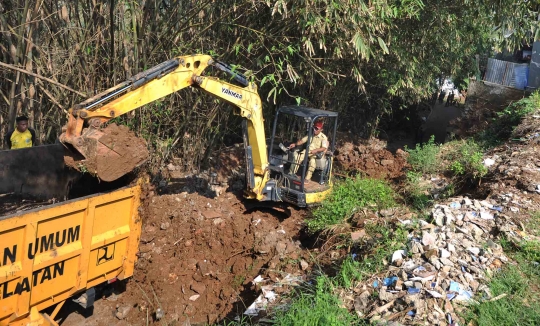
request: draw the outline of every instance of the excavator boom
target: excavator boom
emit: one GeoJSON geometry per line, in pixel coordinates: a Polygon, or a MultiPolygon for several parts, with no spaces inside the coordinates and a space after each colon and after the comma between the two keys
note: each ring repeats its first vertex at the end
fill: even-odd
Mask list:
{"type": "Polygon", "coordinates": [[[233,105],[234,113],[246,119],[244,135],[248,173],[248,197],[258,199],[262,196],[260,191],[268,177],[268,163],[262,113],[262,104],[255,85],[228,65],[214,60],[209,55],[195,55],[191,56],[182,56],[169,60],[136,75],[125,81],[71,108],[69,119],[64,131],[59,140],[73,149],[73,162],[66,162],[72,166],[93,173],[105,181],[112,181],[131,171],[146,160],[149,155],[145,143],[125,128],[112,125],[102,129],[103,123],[134,110],[170,94],[190,86],[198,88],[233,105]],[[222,81],[217,78],[204,76],[203,73],[210,65],[229,74],[234,81],[242,86],[222,81]]]}

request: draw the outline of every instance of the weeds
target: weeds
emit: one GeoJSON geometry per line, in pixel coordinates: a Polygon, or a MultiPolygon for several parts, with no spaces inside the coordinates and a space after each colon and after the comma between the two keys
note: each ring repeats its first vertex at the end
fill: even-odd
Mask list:
{"type": "Polygon", "coordinates": [[[533,293],[530,288],[532,284],[530,279],[524,277],[523,272],[519,267],[508,267],[491,280],[490,285],[490,289],[493,296],[497,296],[503,294],[507,294],[507,296],[497,301],[491,302],[485,302],[475,306],[471,310],[465,319],[476,321],[476,325],[481,326],[504,325],[538,325],[537,323],[540,319],[540,310],[537,308],[539,303],[538,296],[533,293]]]}
{"type": "Polygon", "coordinates": [[[385,209],[395,205],[394,192],[390,186],[385,182],[381,180],[371,179],[348,179],[337,185],[328,199],[322,205],[313,212],[313,218],[307,221],[308,229],[312,232],[320,231],[334,225],[340,224],[347,220],[353,212],[361,208],[369,208],[375,210],[385,209]]]}
{"type": "Polygon", "coordinates": [[[434,173],[438,171],[439,165],[438,155],[440,150],[440,146],[434,143],[434,136],[431,136],[428,142],[424,144],[417,144],[415,149],[408,149],[406,146],[405,149],[409,154],[408,158],[408,162],[411,166],[414,171],[424,174],[434,173]]]}
{"type": "Polygon", "coordinates": [[[245,281],[245,277],[244,275],[240,275],[236,274],[234,278],[232,284],[233,287],[236,288],[240,287],[245,281]]]}
{"type": "Polygon", "coordinates": [[[354,281],[362,280],[366,276],[368,277],[384,268],[386,263],[393,252],[403,248],[407,239],[407,231],[399,226],[390,228],[386,225],[376,224],[366,224],[366,229],[367,233],[373,240],[368,242],[363,246],[355,248],[356,254],[346,258],[343,262],[335,278],[337,284],[347,288],[351,286],[354,281]]]}
{"type": "Polygon", "coordinates": [[[273,322],[277,325],[288,326],[306,325],[321,326],[333,325],[331,326],[350,325],[361,325],[355,316],[349,313],[347,309],[343,307],[338,297],[333,294],[334,285],[331,279],[327,276],[319,276],[316,280],[315,285],[304,287],[302,291],[298,292],[286,310],[277,311],[273,322]]]}
{"type": "Polygon", "coordinates": [[[404,190],[408,199],[410,203],[415,209],[419,210],[423,210],[427,208],[432,205],[433,199],[429,192],[430,187],[428,183],[424,182],[422,178],[422,173],[413,171],[408,171],[406,174],[406,180],[404,190]]]}
{"type": "Polygon", "coordinates": [[[85,167],[87,166],[81,163],[78,163],[77,168],[78,166],[79,171],[84,174],[84,173],[88,173],[89,172],[87,167],[85,167]]]}
{"type": "Polygon", "coordinates": [[[540,236],[540,227],[539,229],[540,223],[540,211],[536,211],[531,213],[529,218],[526,224],[526,227],[527,231],[536,236],[540,236]]]}
{"type": "Polygon", "coordinates": [[[540,310],[537,308],[540,303],[539,287],[540,279],[540,272],[538,269],[538,262],[540,259],[540,242],[526,241],[517,245],[510,242],[505,239],[501,239],[501,244],[510,257],[516,260],[517,264],[508,266],[502,271],[494,276],[489,283],[490,290],[493,297],[504,294],[507,294],[504,298],[491,302],[488,301],[474,306],[465,314],[465,318],[469,321],[474,320],[478,326],[505,325],[537,325],[540,318],[540,310]]]}
{"type": "Polygon", "coordinates": [[[462,179],[466,178],[474,180],[478,180],[487,174],[488,170],[483,163],[483,154],[482,149],[479,144],[471,140],[466,141],[454,141],[445,146],[449,149],[445,157],[450,163],[447,169],[455,176],[462,179]]]}
{"type": "Polygon", "coordinates": [[[493,119],[488,129],[482,132],[476,137],[478,142],[484,147],[493,147],[510,138],[515,127],[520,123],[524,116],[537,110],[540,105],[540,93],[536,92],[529,96],[511,104],[504,110],[496,113],[497,116],[493,119]]]}

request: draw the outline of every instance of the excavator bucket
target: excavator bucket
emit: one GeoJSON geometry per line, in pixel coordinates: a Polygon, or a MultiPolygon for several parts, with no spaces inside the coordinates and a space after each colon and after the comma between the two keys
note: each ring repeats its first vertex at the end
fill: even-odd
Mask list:
{"type": "Polygon", "coordinates": [[[137,167],[143,164],[149,158],[149,152],[146,144],[144,140],[138,137],[125,126],[119,126],[115,124],[111,124],[103,129],[88,128],[71,144],[74,149],[65,157],[65,164],[83,173],[88,172],[107,182],[113,181],[131,172],[137,167]]]}
{"type": "Polygon", "coordinates": [[[69,191],[70,185],[80,177],[80,173],[74,171],[66,168],[64,164],[64,146],[61,144],[55,144],[12,150],[0,151],[0,194],[14,194],[24,197],[28,196],[45,200],[55,198],[59,199],[67,196],[69,191]]]}

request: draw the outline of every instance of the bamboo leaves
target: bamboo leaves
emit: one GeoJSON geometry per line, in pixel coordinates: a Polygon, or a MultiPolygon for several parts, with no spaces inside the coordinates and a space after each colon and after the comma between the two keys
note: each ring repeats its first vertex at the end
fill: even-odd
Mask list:
{"type": "MultiPolygon", "coordinates": [[[[467,77],[470,72],[477,73],[475,55],[490,53],[495,38],[499,47],[514,47],[539,36],[538,5],[535,1],[491,0],[479,1],[393,0],[353,1],[345,0],[225,0],[221,1],[197,0],[176,1],[173,6],[162,1],[116,0],[113,7],[106,1],[5,0],[0,7],[0,61],[36,73],[81,92],[92,94],[173,56],[207,52],[222,61],[238,65],[238,70],[252,69],[249,78],[259,84],[260,97],[267,100],[265,110],[273,110],[274,104],[301,103],[340,111],[346,118],[342,120],[346,128],[348,124],[368,135],[375,129],[383,114],[401,106],[417,102],[430,94],[432,81],[441,73],[467,77]]],[[[169,148],[171,155],[188,155],[194,162],[201,158],[193,154],[198,145],[201,149],[217,139],[211,132],[234,133],[236,124],[227,113],[218,113],[225,105],[201,96],[198,92],[183,92],[137,111],[134,117],[119,119],[156,144],[166,139],[174,139],[179,148],[169,148]],[[190,144],[182,145],[183,133],[191,135],[190,144]],[[154,118],[157,112],[166,109],[169,115],[160,115],[159,124],[154,118]]],[[[30,98],[42,105],[34,107],[37,125],[53,137],[57,134],[65,116],[58,108],[67,108],[82,99],[49,82],[38,82],[20,72],[2,69],[0,76],[0,112],[4,117],[26,108],[30,98]]]]}
{"type": "Polygon", "coordinates": [[[383,51],[385,55],[386,54],[390,54],[389,53],[388,47],[387,47],[385,42],[384,41],[381,37],[377,37],[379,45],[383,51]]]}

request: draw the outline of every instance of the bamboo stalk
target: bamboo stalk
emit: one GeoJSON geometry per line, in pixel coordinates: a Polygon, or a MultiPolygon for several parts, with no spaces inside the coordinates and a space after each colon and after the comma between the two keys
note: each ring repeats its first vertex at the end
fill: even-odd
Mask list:
{"type": "Polygon", "coordinates": [[[42,79],[55,85],[75,93],[81,96],[86,97],[88,96],[86,94],[75,90],[65,85],[59,83],[51,79],[37,74],[14,66],[13,65],[2,62],[0,62],[0,66],[14,70],[20,72],[42,79]]]}

